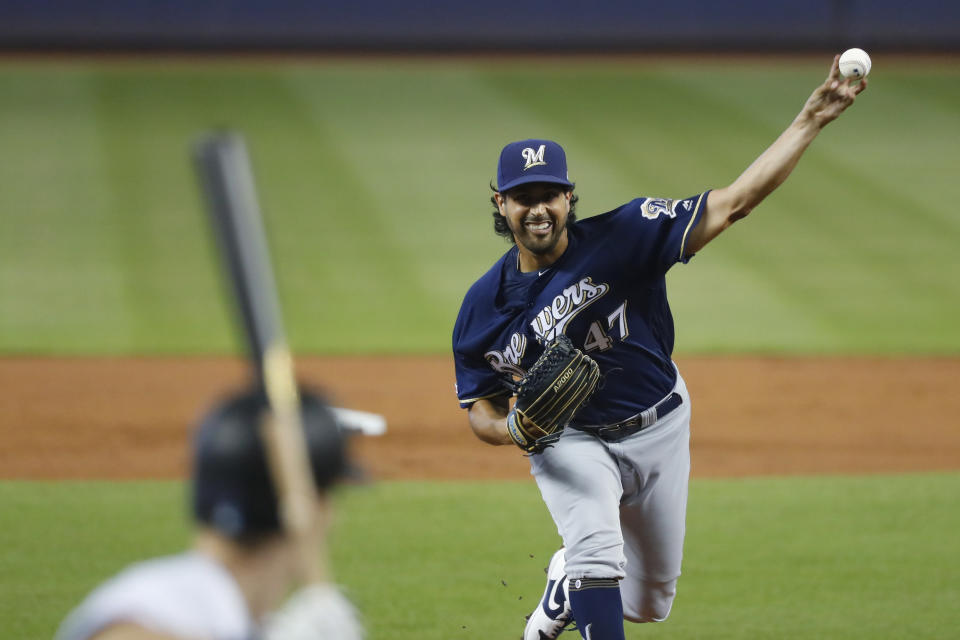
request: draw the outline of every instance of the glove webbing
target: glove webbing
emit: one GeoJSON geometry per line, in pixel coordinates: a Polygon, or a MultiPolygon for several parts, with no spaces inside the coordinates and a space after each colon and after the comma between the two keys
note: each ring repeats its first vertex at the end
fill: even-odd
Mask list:
{"type": "MultiPolygon", "coordinates": [[[[554,382],[551,388],[562,384],[564,389],[545,402],[542,408],[538,406],[536,402],[530,405],[538,410],[531,412],[531,417],[534,423],[539,423],[544,416],[563,416],[576,410],[592,393],[599,378],[599,370],[594,363],[582,367],[583,355],[569,366],[577,368],[570,379],[562,383],[554,382]]],[[[561,380],[566,373],[566,369],[554,380],[561,380]]]]}
{"type": "Polygon", "coordinates": [[[562,417],[569,411],[571,406],[578,407],[592,392],[599,378],[599,372],[597,367],[587,367],[581,366],[584,358],[583,354],[578,354],[574,360],[558,374],[540,396],[530,404],[526,411],[519,411],[524,418],[542,431],[545,430],[540,425],[541,421],[552,416],[562,417]],[[562,391],[554,391],[554,387],[563,387],[562,391]],[[565,381],[564,376],[570,377],[565,381]]]}
{"type": "MultiPolygon", "coordinates": [[[[550,395],[547,399],[532,403],[525,411],[521,410],[522,415],[533,424],[539,427],[542,421],[551,418],[556,420],[561,419],[570,411],[571,404],[575,410],[591,392],[590,371],[582,368],[575,371],[570,379],[563,383],[566,389],[554,395],[550,395]]],[[[560,379],[568,371],[566,370],[556,379],[560,379]]]]}

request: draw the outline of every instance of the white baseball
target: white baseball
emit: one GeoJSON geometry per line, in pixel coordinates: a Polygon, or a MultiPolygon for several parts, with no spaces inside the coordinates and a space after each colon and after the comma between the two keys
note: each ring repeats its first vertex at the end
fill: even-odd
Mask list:
{"type": "Polygon", "coordinates": [[[852,48],[844,51],[839,60],[839,71],[845,77],[851,77],[857,79],[865,77],[868,75],[871,69],[871,60],[868,54],[863,50],[859,48],[852,48]]]}

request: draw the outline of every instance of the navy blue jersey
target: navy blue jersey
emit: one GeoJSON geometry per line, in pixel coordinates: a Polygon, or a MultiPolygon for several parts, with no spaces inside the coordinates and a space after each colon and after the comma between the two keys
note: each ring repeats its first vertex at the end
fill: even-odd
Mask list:
{"type": "Polygon", "coordinates": [[[505,382],[523,375],[543,351],[543,345],[561,333],[598,362],[604,380],[589,402],[578,413],[573,423],[580,425],[608,424],[628,418],[656,403],[671,391],[677,376],[671,359],[674,345],[674,325],[666,294],[665,273],[675,262],[687,262],[685,245],[691,229],[697,224],[706,200],[706,193],[683,200],[640,198],[606,213],[568,224],[568,246],[562,256],[547,269],[522,274],[518,267],[518,248],[514,246],[466,292],[452,335],[458,398],[462,407],[469,407],[474,401],[511,393],[505,382]]]}

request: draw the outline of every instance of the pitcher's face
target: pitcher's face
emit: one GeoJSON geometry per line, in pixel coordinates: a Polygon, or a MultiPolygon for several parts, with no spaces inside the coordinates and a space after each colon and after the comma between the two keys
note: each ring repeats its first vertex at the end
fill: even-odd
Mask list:
{"type": "Polygon", "coordinates": [[[549,183],[529,183],[515,187],[504,194],[499,192],[496,197],[500,212],[504,217],[521,252],[526,251],[539,260],[546,259],[550,262],[561,256],[566,247],[566,226],[570,209],[572,191],[566,190],[560,185],[549,183]]]}

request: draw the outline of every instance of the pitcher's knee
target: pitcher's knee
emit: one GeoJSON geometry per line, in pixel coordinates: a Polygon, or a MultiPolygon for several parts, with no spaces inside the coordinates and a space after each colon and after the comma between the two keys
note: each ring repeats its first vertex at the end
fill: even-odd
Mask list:
{"type": "Polygon", "coordinates": [[[623,595],[624,619],[638,623],[664,621],[669,615],[676,593],[677,579],[667,581],[643,581],[637,586],[641,587],[635,592],[623,595]]]}
{"type": "Polygon", "coordinates": [[[605,578],[610,577],[621,578],[625,576],[624,569],[625,563],[622,540],[613,533],[604,536],[601,532],[591,537],[588,544],[574,540],[566,545],[566,556],[565,573],[572,578],[605,578]]]}

